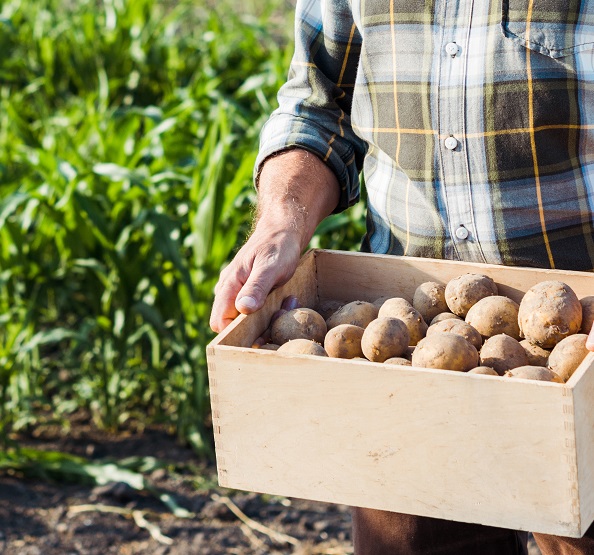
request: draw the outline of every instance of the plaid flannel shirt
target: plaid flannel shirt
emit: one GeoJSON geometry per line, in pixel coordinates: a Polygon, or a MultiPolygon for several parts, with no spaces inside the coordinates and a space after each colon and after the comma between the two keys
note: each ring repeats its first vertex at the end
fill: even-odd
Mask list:
{"type": "Polygon", "coordinates": [[[594,199],[594,2],[581,0],[298,0],[296,11],[296,47],[288,80],[279,93],[279,106],[263,128],[257,168],[271,154],[297,145],[316,154],[332,168],[341,183],[341,199],[337,210],[343,210],[359,199],[359,174],[363,172],[368,198],[367,232],[362,249],[375,252],[503,264],[586,270],[594,269],[593,205],[594,199]]]}

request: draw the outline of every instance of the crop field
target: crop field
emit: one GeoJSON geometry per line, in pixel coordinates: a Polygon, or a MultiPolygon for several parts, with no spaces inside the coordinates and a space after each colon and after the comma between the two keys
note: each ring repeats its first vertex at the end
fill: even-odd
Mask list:
{"type": "MultiPolygon", "coordinates": [[[[96,486],[109,482],[114,475],[137,491],[152,492],[144,479],[158,464],[143,447],[135,459],[129,449],[104,450],[113,460],[107,464],[100,456],[102,443],[152,430],[189,452],[199,466],[213,460],[205,348],[213,336],[207,324],[218,273],[250,232],[255,196],[251,179],[260,127],[276,105],[276,92],[286,76],[292,50],[292,4],[281,0],[252,1],[80,0],[8,0],[0,4],[0,244],[0,482],[42,476],[63,483],[86,482],[96,486]],[[84,449],[70,446],[68,438],[92,437],[84,449]]],[[[363,232],[364,201],[350,211],[326,220],[311,245],[356,250],[363,232]]],[[[9,532],[0,532],[0,549],[10,553],[9,532]]],[[[176,515],[182,510],[170,498],[163,504],[176,515]]]]}
{"type": "MultiPolygon", "coordinates": [[[[275,92],[285,77],[291,53],[291,7],[275,0],[239,12],[233,2],[159,2],[155,0],[80,2],[14,0],[3,4],[0,20],[3,57],[0,68],[0,407],[1,441],[9,445],[11,434],[41,420],[58,420],[81,408],[89,412],[98,426],[115,430],[131,420],[166,423],[199,452],[208,449],[206,426],[209,408],[203,347],[212,337],[208,324],[213,288],[221,268],[249,233],[254,197],[252,174],[260,126],[275,105],[275,92]]],[[[314,240],[315,245],[356,248],[362,232],[361,210],[328,221],[314,240]]]]}

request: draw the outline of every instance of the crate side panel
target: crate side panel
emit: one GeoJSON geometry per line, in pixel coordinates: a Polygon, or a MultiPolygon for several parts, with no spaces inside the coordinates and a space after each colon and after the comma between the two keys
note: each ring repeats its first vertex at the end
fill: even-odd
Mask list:
{"type": "Polygon", "coordinates": [[[594,282],[594,274],[589,273],[481,264],[452,261],[360,253],[332,251],[318,252],[318,269],[320,298],[335,298],[346,301],[358,299],[372,301],[382,296],[389,295],[402,296],[411,302],[416,287],[426,281],[434,281],[445,284],[451,279],[465,273],[482,273],[492,277],[498,285],[499,293],[519,302],[527,290],[538,282],[546,280],[562,280],[573,288],[579,298],[591,294],[594,282]]]}
{"type": "Polygon", "coordinates": [[[568,473],[565,454],[567,434],[562,415],[566,401],[563,386],[433,371],[306,357],[265,357],[257,351],[238,352],[227,348],[219,354],[224,363],[216,366],[218,422],[221,439],[217,453],[225,462],[225,483],[228,487],[484,524],[566,535],[576,535],[576,525],[567,486],[568,473]]]}
{"type": "Polygon", "coordinates": [[[581,534],[585,533],[594,520],[594,386],[594,355],[590,354],[587,359],[588,365],[579,369],[582,373],[573,389],[575,417],[575,435],[577,458],[577,467],[579,499],[579,506],[581,518],[581,534]]]}

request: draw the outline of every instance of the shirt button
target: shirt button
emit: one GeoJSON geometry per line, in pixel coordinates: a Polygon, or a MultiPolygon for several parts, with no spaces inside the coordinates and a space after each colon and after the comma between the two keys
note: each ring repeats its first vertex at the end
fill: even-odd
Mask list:
{"type": "Polygon", "coordinates": [[[452,57],[455,57],[458,53],[458,45],[454,42],[449,42],[445,47],[446,52],[452,57]]]}
{"type": "Polygon", "coordinates": [[[455,150],[458,145],[458,141],[455,137],[451,136],[450,136],[445,139],[444,143],[447,149],[451,150],[455,150]]]}
{"type": "Polygon", "coordinates": [[[455,234],[458,239],[463,240],[467,239],[469,235],[469,233],[467,229],[462,225],[461,225],[455,230],[455,234]]]}

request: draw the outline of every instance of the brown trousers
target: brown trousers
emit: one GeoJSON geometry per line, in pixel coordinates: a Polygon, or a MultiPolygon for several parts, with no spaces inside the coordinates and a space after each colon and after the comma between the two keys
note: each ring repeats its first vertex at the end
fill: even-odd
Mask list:
{"type": "MultiPolygon", "coordinates": [[[[527,555],[527,533],[499,528],[484,526],[361,508],[353,508],[353,541],[356,555],[527,555]]],[[[588,529],[583,538],[578,539],[561,537],[535,533],[534,537],[543,555],[594,555],[594,525],[588,529]]]]}

